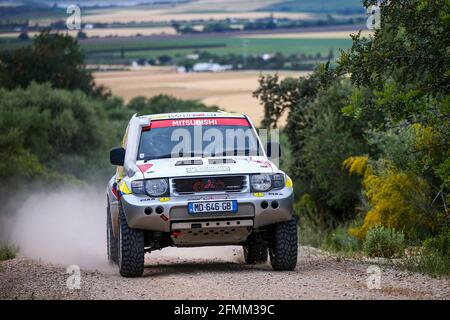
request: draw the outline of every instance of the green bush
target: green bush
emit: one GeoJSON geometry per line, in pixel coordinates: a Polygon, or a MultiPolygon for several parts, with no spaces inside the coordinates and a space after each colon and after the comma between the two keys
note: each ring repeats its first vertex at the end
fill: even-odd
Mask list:
{"type": "Polygon", "coordinates": [[[0,246],[0,261],[2,261],[15,258],[17,250],[14,248],[10,246],[0,246]]]}
{"type": "Polygon", "coordinates": [[[449,261],[450,261],[450,229],[448,227],[437,236],[433,238],[430,238],[424,241],[424,252],[427,253],[436,253],[443,256],[446,256],[449,261]]]}
{"type": "Polygon", "coordinates": [[[298,227],[298,238],[299,244],[305,246],[309,246],[317,248],[320,248],[326,236],[326,231],[322,227],[318,226],[312,222],[309,218],[302,215],[297,217],[298,227]]]}
{"type": "Polygon", "coordinates": [[[408,270],[418,272],[426,273],[432,276],[450,276],[450,228],[445,228],[440,234],[435,237],[425,240],[423,244],[423,250],[420,254],[411,256],[405,259],[404,267],[408,270]]]}
{"type": "Polygon", "coordinates": [[[450,230],[448,227],[435,237],[425,240],[423,245],[424,249],[422,253],[419,257],[414,257],[408,261],[409,267],[410,270],[415,271],[424,272],[433,276],[450,276],[450,230]]]}
{"type": "Polygon", "coordinates": [[[348,234],[348,228],[345,226],[338,226],[337,228],[326,236],[322,247],[327,250],[337,252],[344,252],[349,253],[357,251],[360,249],[360,245],[358,239],[348,234]]]}
{"type": "Polygon", "coordinates": [[[380,227],[375,227],[368,230],[363,246],[363,249],[366,254],[371,257],[379,257],[390,258],[403,255],[405,247],[405,243],[404,234],[396,231],[392,229],[379,226],[380,227]]]}

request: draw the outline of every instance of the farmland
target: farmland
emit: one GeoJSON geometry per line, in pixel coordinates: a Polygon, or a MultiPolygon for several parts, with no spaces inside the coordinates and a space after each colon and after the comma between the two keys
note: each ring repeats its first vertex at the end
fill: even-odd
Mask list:
{"type": "MultiPolygon", "coordinates": [[[[249,115],[256,124],[262,120],[263,110],[257,99],[253,98],[251,93],[258,87],[258,78],[261,73],[257,71],[247,71],[216,73],[195,73],[179,74],[171,68],[151,67],[127,71],[107,72],[95,72],[94,76],[97,83],[102,84],[110,88],[113,94],[117,95],[128,101],[137,96],[151,97],[160,94],[169,94],[180,98],[197,100],[209,105],[216,105],[227,111],[245,113],[249,115]]],[[[307,74],[306,72],[281,72],[280,77],[292,76],[294,77],[307,74]]]]}
{"type": "Polygon", "coordinates": [[[152,58],[156,58],[162,55],[167,55],[172,57],[183,56],[196,51],[207,51],[211,53],[220,55],[231,54],[242,55],[245,50],[248,55],[260,55],[266,53],[273,53],[277,52],[285,55],[298,54],[314,55],[319,53],[325,57],[332,50],[336,56],[340,49],[345,49],[351,46],[351,41],[349,37],[346,39],[327,38],[323,39],[287,39],[271,37],[265,38],[257,38],[217,36],[218,37],[193,37],[167,38],[161,39],[148,37],[139,37],[128,39],[107,39],[96,41],[83,41],[81,42],[90,63],[123,63],[126,59],[152,58]]]}
{"type": "MultiPolygon", "coordinates": [[[[193,52],[206,51],[218,55],[234,54],[241,56],[245,53],[249,55],[259,55],[267,53],[281,53],[286,56],[294,54],[317,55],[327,56],[331,50],[336,57],[341,49],[348,49],[352,43],[350,37],[340,38],[332,34],[328,36],[324,33],[320,35],[306,36],[299,35],[298,38],[293,34],[277,36],[273,35],[237,36],[221,35],[207,36],[154,36],[99,38],[80,40],[81,45],[86,55],[89,64],[126,64],[138,59],[154,59],[164,55],[172,58],[183,57],[193,52]]],[[[0,42],[0,50],[11,49],[30,44],[30,42],[4,38],[0,42]]]]}

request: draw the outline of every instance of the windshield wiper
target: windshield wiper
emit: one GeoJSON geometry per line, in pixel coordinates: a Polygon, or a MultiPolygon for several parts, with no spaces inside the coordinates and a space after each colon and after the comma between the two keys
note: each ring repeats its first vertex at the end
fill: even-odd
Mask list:
{"type": "Polygon", "coordinates": [[[202,155],[201,153],[197,153],[191,152],[193,153],[187,153],[169,154],[159,155],[147,157],[142,160],[148,161],[146,160],[165,159],[175,158],[192,157],[202,157],[202,155]]]}

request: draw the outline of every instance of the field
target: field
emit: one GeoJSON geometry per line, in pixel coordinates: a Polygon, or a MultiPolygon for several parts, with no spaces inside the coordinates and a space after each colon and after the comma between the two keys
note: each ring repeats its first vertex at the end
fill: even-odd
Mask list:
{"type": "MultiPolygon", "coordinates": [[[[175,29],[171,27],[159,27],[143,28],[141,27],[137,28],[129,27],[125,28],[104,28],[84,30],[83,32],[89,37],[131,37],[139,35],[146,36],[159,35],[163,34],[168,35],[172,35],[176,33],[175,29]]],[[[20,32],[9,32],[7,33],[0,33],[0,38],[17,38],[20,32]]],[[[76,37],[78,33],[77,30],[70,30],[66,32],[71,36],[76,37]]],[[[33,32],[28,32],[29,37],[33,37],[40,32],[35,31],[33,32]]]]}
{"type": "MultiPolygon", "coordinates": [[[[357,30],[351,31],[330,31],[324,32],[319,32],[315,31],[311,32],[283,33],[276,33],[260,34],[240,36],[240,38],[251,39],[346,39],[350,39],[350,35],[358,32],[357,30]]],[[[369,30],[363,30],[361,33],[362,36],[368,36],[374,33],[369,30]]]]}
{"type": "Polygon", "coordinates": [[[126,60],[143,58],[145,59],[156,58],[163,55],[167,55],[173,57],[181,57],[196,51],[207,51],[214,54],[220,55],[233,54],[241,56],[244,54],[244,50],[249,55],[259,55],[267,53],[281,53],[285,55],[297,54],[314,55],[319,53],[323,56],[327,56],[331,50],[336,57],[341,49],[346,49],[350,47],[351,43],[350,37],[344,38],[329,38],[324,36],[324,38],[280,38],[268,35],[255,38],[246,36],[240,37],[219,36],[209,37],[196,37],[192,36],[159,38],[151,37],[138,37],[126,39],[119,38],[88,40],[81,42],[86,53],[89,63],[120,63],[126,60]]]}
{"type": "MultiPolygon", "coordinates": [[[[171,25],[172,20],[182,23],[197,21],[192,25],[201,26],[214,20],[235,19],[243,19],[247,22],[260,18],[267,18],[273,14],[274,19],[288,18],[302,21],[327,18],[324,7],[330,9],[335,16],[340,14],[339,9],[354,8],[360,0],[338,0],[339,4],[330,5],[324,1],[305,1],[299,6],[292,1],[268,0],[199,0],[182,3],[162,3],[151,5],[135,5],[127,7],[82,8],[82,23],[109,23],[106,28],[99,27],[83,30],[89,38],[79,40],[88,64],[97,65],[103,64],[114,65],[121,68],[133,61],[158,60],[162,57],[170,57],[172,61],[166,64],[183,64],[188,54],[199,52],[209,52],[217,57],[235,55],[231,58],[236,68],[240,68],[248,58],[265,54],[280,53],[286,58],[295,55],[286,66],[293,61],[300,60],[304,63],[313,63],[326,60],[332,51],[333,57],[337,57],[340,50],[348,49],[351,45],[350,33],[355,33],[356,25],[322,26],[296,29],[260,30],[233,33],[229,32],[210,34],[175,34],[175,30],[171,25]]],[[[209,105],[216,105],[228,111],[246,112],[258,123],[262,118],[263,110],[251,94],[258,86],[259,71],[241,71],[222,73],[192,73],[182,74],[176,73],[174,67],[152,67],[127,71],[97,72],[95,76],[97,82],[111,88],[112,92],[128,101],[134,97],[141,95],[150,97],[162,93],[171,94],[180,98],[199,100],[209,105]]],[[[30,24],[45,25],[55,21],[55,15],[65,18],[64,8],[50,8],[26,9],[31,12],[39,12],[35,20],[31,19],[30,24]]],[[[31,41],[17,41],[18,32],[4,32],[0,37],[0,51],[29,45],[31,41]]],[[[282,76],[305,74],[300,72],[281,72],[282,76]]],[[[71,36],[76,36],[77,31],[67,31],[71,36]]],[[[37,33],[31,30],[28,35],[32,37],[37,33]]],[[[234,24],[243,22],[238,20],[234,24]]]]}
{"type": "MultiPolygon", "coordinates": [[[[142,96],[151,97],[162,93],[174,95],[179,98],[199,100],[208,105],[216,105],[227,111],[244,113],[250,116],[255,123],[259,123],[263,117],[263,108],[259,105],[258,100],[252,97],[252,92],[258,87],[258,78],[261,72],[253,71],[230,72],[220,73],[192,73],[180,74],[171,68],[151,68],[142,68],[128,71],[108,72],[100,72],[94,73],[95,79],[98,84],[102,84],[110,88],[114,94],[119,96],[128,101],[136,96],[142,96]]],[[[306,72],[280,72],[280,77],[306,75],[306,72]]]]}

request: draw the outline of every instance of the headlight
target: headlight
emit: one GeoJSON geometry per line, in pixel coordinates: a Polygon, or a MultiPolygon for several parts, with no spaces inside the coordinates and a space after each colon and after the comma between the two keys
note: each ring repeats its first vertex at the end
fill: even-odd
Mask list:
{"type": "Polygon", "coordinates": [[[131,183],[132,193],[135,194],[145,194],[144,183],[144,181],[142,180],[138,180],[136,181],[132,181],[131,183]]]}
{"type": "Polygon", "coordinates": [[[268,174],[260,174],[256,175],[252,175],[251,178],[251,185],[254,191],[268,191],[271,187],[272,183],[271,176],[268,174]]]}
{"type": "Polygon", "coordinates": [[[272,189],[276,189],[283,188],[285,185],[285,181],[284,174],[280,173],[276,174],[275,173],[272,177],[272,189]]]}
{"type": "Polygon", "coordinates": [[[145,189],[148,195],[157,197],[166,194],[168,190],[168,184],[166,180],[167,179],[151,179],[145,181],[145,189]]]}
{"type": "Polygon", "coordinates": [[[263,192],[268,191],[272,189],[279,189],[284,187],[285,183],[285,181],[284,174],[280,173],[276,174],[262,174],[252,175],[251,178],[251,186],[254,191],[263,192]]]}

